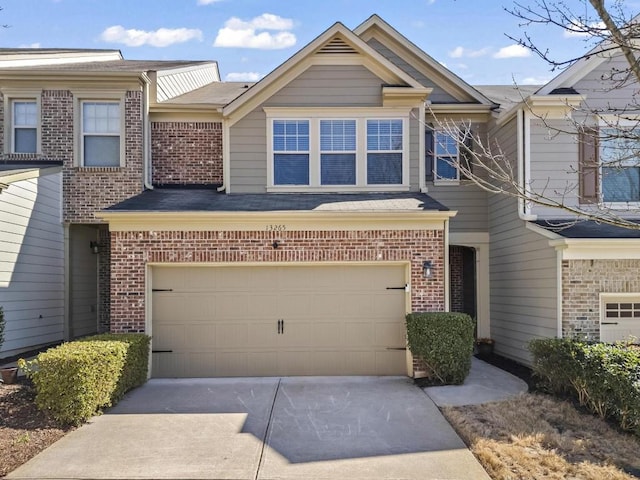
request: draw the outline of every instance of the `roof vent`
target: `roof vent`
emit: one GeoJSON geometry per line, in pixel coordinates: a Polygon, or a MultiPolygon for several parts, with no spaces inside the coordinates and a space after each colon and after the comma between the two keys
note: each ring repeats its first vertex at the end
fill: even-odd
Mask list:
{"type": "Polygon", "coordinates": [[[359,54],[352,46],[347,43],[340,37],[334,37],[321,48],[319,49],[317,53],[322,54],[359,54]]]}

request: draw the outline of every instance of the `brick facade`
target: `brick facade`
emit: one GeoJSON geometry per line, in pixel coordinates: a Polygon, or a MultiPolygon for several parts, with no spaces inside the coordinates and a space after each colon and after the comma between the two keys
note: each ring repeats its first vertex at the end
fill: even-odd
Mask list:
{"type": "MultiPolygon", "coordinates": [[[[65,222],[76,223],[100,223],[94,216],[94,212],[98,211],[142,192],[143,188],[144,161],[143,154],[142,95],[140,91],[128,91],[125,98],[125,165],[121,167],[78,167],[74,165],[72,143],[71,150],[64,160],[63,171],[63,194],[65,199],[63,217],[65,222]]],[[[73,105],[70,101],[65,108],[71,108],[70,114],[65,117],[72,120],[73,105]]]]}
{"type": "Polygon", "coordinates": [[[449,250],[450,283],[450,310],[453,312],[464,312],[464,299],[463,266],[463,247],[455,246],[451,246],[449,250]]]}
{"type": "Polygon", "coordinates": [[[411,261],[411,307],[413,311],[444,311],[444,244],[442,231],[407,230],[403,231],[344,231],[236,232],[182,232],[178,231],[140,232],[111,232],[111,332],[145,332],[145,276],[146,264],[150,262],[165,263],[300,262],[340,262],[411,261]],[[424,260],[432,260],[435,274],[429,279],[423,278],[422,266],[424,260]],[[273,240],[278,240],[281,244],[277,250],[272,247],[273,240]]]}
{"type": "Polygon", "coordinates": [[[640,260],[622,259],[620,260],[571,260],[562,262],[562,295],[563,299],[562,328],[564,337],[580,336],[593,340],[600,340],[600,293],[640,293],[640,260]]]}
{"type": "Polygon", "coordinates": [[[222,141],[222,122],[151,122],[151,129],[153,167],[152,182],[157,185],[222,184],[223,180],[222,141]]]}
{"type": "Polygon", "coordinates": [[[100,225],[98,233],[99,252],[98,265],[98,332],[102,333],[110,331],[110,302],[111,296],[110,287],[111,283],[110,274],[111,252],[111,237],[108,229],[108,225],[100,225]]]}

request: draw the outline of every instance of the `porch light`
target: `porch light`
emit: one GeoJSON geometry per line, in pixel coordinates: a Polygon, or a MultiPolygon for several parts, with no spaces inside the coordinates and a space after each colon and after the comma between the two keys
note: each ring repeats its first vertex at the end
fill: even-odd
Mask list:
{"type": "Polygon", "coordinates": [[[99,244],[97,241],[90,241],[90,248],[93,254],[98,254],[100,245],[99,244]]]}
{"type": "Polygon", "coordinates": [[[433,274],[433,268],[432,261],[424,261],[423,264],[423,277],[426,278],[431,278],[433,274]]]}

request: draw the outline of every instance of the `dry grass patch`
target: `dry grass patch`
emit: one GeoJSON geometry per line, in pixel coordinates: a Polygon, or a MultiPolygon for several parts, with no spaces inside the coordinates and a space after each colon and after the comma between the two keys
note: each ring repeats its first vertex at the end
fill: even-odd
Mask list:
{"type": "Polygon", "coordinates": [[[637,478],[629,473],[640,475],[640,442],[638,438],[619,431],[600,419],[578,411],[570,403],[539,394],[527,394],[508,401],[475,406],[443,408],[443,412],[494,480],[541,479],[629,480],[637,478]]]}

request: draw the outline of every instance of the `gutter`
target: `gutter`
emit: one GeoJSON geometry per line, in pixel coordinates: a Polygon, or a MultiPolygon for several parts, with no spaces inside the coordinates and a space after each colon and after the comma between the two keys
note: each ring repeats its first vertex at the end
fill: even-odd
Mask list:
{"type": "Polygon", "coordinates": [[[517,113],[517,127],[518,147],[517,154],[518,186],[524,194],[524,198],[518,196],[518,215],[521,220],[529,222],[537,220],[537,215],[531,214],[529,201],[526,201],[529,197],[528,185],[530,176],[530,113],[523,108],[520,108],[517,113]]]}

